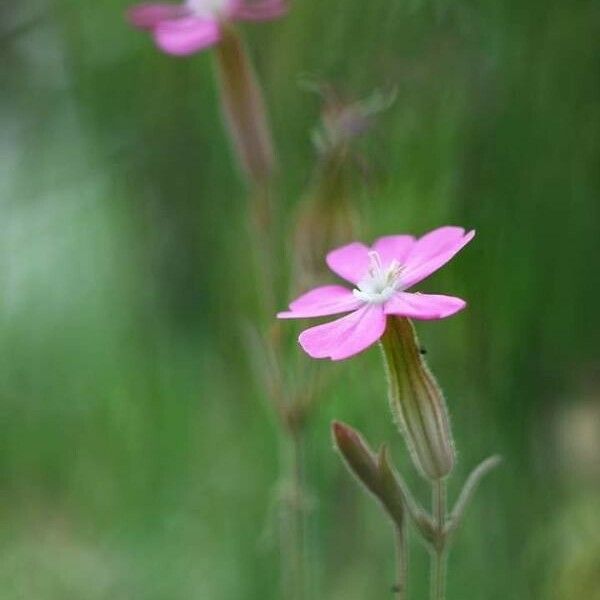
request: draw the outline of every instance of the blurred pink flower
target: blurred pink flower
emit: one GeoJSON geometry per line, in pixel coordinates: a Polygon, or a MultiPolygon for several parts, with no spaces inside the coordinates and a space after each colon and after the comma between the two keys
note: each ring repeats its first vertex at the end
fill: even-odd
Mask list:
{"type": "Polygon", "coordinates": [[[288,10],[284,0],[185,0],[183,4],[153,3],[144,3],[131,7],[127,12],[128,21],[137,28],[150,31],[158,47],[166,53],[174,55],[188,55],[216,44],[221,39],[221,29],[224,23],[239,20],[270,20],[281,16],[288,10]]]}
{"type": "Polygon", "coordinates": [[[334,250],[327,255],[326,261],[331,271],[356,286],[352,291],[336,284],[318,287],[304,294],[290,304],[289,310],[278,314],[278,318],[311,318],[349,312],[350,314],[331,322],[306,329],[299,336],[300,345],[311,357],[341,360],[359,353],[379,340],[385,331],[387,315],[427,320],[446,318],[466,307],[466,302],[458,297],[406,292],[409,288],[423,280],[445,264],[474,237],[475,231],[466,232],[461,227],[445,226],[434,230],[417,239],[409,235],[388,236],[377,239],[371,248],[359,242],[354,242],[334,250]]]}

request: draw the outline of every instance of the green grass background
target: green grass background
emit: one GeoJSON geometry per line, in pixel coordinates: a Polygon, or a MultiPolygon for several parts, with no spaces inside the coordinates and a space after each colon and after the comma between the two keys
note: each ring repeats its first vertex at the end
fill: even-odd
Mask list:
{"type": "MultiPolygon", "coordinates": [[[[159,54],[146,36],[124,25],[125,0],[29,0],[0,7],[0,598],[10,600],[212,600],[280,598],[274,513],[279,468],[277,426],[253,377],[242,343],[242,322],[252,316],[256,290],[249,259],[244,188],[234,166],[220,121],[210,51],[184,60],[159,54]]],[[[598,259],[600,255],[600,4],[592,0],[326,0],[295,0],[290,15],[280,22],[243,27],[271,110],[282,175],[278,198],[284,215],[291,215],[310,179],[315,155],[308,135],[319,119],[319,99],[297,84],[305,76],[335,84],[351,96],[365,96],[375,89],[397,89],[397,98],[361,144],[371,173],[360,194],[366,239],[401,231],[420,233],[448,222],[478,229],[476,240],[424,288],[467,297],[470,308],[452,320],[418,325],[432,365],[447,394],[460,456],[450,494],[480,458],[499,452],[505,464],[484,482],[450,556],[449,600],[598,600],[600,596],[600,335],[598,259]]],[[[313,598],[333,600],[391,598],[393,551],[389,526],[375,505],[354,484],[332,451],[328,423],[336,417],[362,429],[373,443],[390,441],[397,462],[422,498],[427,495],[388,416],[380,357],[375,349],[349,362],[325,365],[333,379],[310,426],[307,457],[313,501],[310,536],[313,598]]],[[[413,598],[427,597],[427,554],[415,541],[410,578],[413,598]]]]}

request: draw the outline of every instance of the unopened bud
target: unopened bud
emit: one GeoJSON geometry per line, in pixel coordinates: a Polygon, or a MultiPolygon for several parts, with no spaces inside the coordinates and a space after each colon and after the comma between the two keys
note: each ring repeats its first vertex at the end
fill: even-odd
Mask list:
{"type": "Polygon", "coordinates": [[[375,116],[390,107],[395,99],[395,91],[386,93],[379,90],[374,91],[370,96],[362,99],[354,99],[346,98],[330,85],[305,82],[306,87],[315,91],[321,95],[324,101],[321,113],[321,124],[312,131],[312,139],[318,151],[322,154],[326,154],[334,152],[343,152],[353,140],[363,135],[371,126],[375,116]]]}
{"type": "Polygon", "coordinates": [[[300,291],[327,282],[329,275],[323,256],[333,248],[343,245],[358,237],[360,216],[356,203],[354,183],[357,177],[346,157],[339,155],[333,155],[326,158],[318,167],[312,184],[299,204],[295,218],[293,238],[294,276],[295,287],[300,291]]]}
{"type": "Polygon", "coordinates": [[[332,429],[335,445],[341,454],[348,469],[383,506],[391,518],[398,526],[402,527],[404,516],[404,504],[402,492],[394,476],[387,453],[384,448],[377,456],[371,449],[359,433],[343,423],[333,422],[332,429]]]}
{"type": "Polygon", "coordinates": [[[364,173],[366,161],[353,145],[354,141],[370,128],[374,113],[371,101],[352,101],[344,99],[332,87],[325,85],[310,86],[317,90],[323,99],[320,123],[312,135],[318,154],[318,160],[309,186],[298,206],[293,237],[294,279],[296,288],[300,291],[326,282],[328,274],[323,258],[331,249],[345,244],[360,236],[361,211],[359,205],[360,191],[365,181],[364,173]]]}
{"type": "Polygon", "coordinates": [[[222,24],[222,38],[216,49],[217,70],[220,87],[220,97],[222,110],[231,136],[235,153],[245,174],[253,184],[261,184],[272,175],[274,168],[274,152],[261,89],[243,43],[232,26],[222,24]]]}
{"type": "Polygon", "coordinates": [[[444,396],[422,355],[416,333],[411,322],[407,318],[388,317],[388,324],[382,339],[382,345],[388,377],[390,405],[396,421],[404,437],[414,463],[423,475],[430,480],[438,480],[449,474],[455,463],[455,451],[444,396]]]}

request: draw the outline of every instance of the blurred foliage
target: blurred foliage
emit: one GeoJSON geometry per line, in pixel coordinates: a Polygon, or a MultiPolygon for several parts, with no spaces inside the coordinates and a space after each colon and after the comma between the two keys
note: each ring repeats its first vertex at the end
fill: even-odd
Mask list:
{"type": "MultiPolygon", "coordinates": [[[[123,21],[124,0],[32,0],[0,4],[0,156],[0,332],[3,348],[0,371],[0,599],[279,599],[273,515],[278,474],[276,425],[253,380],[242,345],[242,322],[254,313],[255,293],[247,248],[245,198],[219,119],[210,52],[182,60],[158,54],[146,36],[130,30],[123,21]]],[[[319,116],[319,99],[297,83],[307,76],[336,85],[350,96],[365,97],[376,89],[397,89],[397,99],[360,143],[370,165],[369,189],[359,194],[368,237],[402,231],[420,233],[446,222],[477,228],[478,238],[452,265],[424,287],[465,296],[471,307],[453,320],[418,326],[435,371],[446,390],[460,456],[451,493],[477,460],[498,451],[505,465],[483,484],[450,559],[449,598],[596,600],[599,588],[600,476],[598,466],[599,334],[600,172],[599,4],[591,0],[385,0],[330,2],[296,0],[286,20],[244,28],[270,105],[282,171],[279,199],[290,216],[310,181],[315,155],[309,138],[319,116]],[[569,419],[569,409],[589,410],[589,418],[569,419]]],[[[389,598],[393,565],[391,535],[378,510],[354,485],[332,451],[328,424],[334,416],[362,429],[372,444],[389,439],[396,459],[421,493],[425,492],[388,417],[380,358],[374,349],[350,363],[324,366],[334,378],[311,425],[308,461],[315,500],[311,532],[315,599],[389,598]]],[[[427,563],[425,550],[415,548],[410,572],[413,597],[425,597],[427,563]]]]}

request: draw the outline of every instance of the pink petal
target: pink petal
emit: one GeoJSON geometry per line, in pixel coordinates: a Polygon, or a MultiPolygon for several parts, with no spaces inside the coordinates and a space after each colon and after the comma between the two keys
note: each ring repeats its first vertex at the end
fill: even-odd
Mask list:
{"type": "Polygon", "coordinates": [[[287,3],[282,0],[238,0],[231,11],[231,17],[240,20],[269,20],[277,18],[286,13],[288,9],[287,3]]]}
{"type": "Polygon", "coordinates": [[[185,17],[179,19],[161,22],[154,30],[155,41],[159,48],[168,54],[179,55],[188,55],[215,44],[220,39],[220,32],[218,22],[213,20],[201,19],[197,17],[185,17]]]}
{"type": "Polygon", "coordinates": [[[402,274],[402,285],[407,288],[421,281],[437,270],[446,263],[468,243],[474,236],[476,232],[472,231],[465,234],[463,228],[453,227],[442,227],[429,233],[417,240],[405,260],[405,268],[402,274]]]}
{"type": "Polygon", "coordinates": [[[378,252],[384,267],[388,266],[395,259],[398,263],[403,264],[408,254],[415,243],[415,237],[408,235],[393,235],[378,238],[373,245],[372,249],[378,252]]]}
{"type": "Polygon", "coordinates": [[[341,286],[333,285],[329,285],[316,288],[304,294],[292,302],[289,307],[290,310],[278,313],[277,318],[303,318],[323,316],[352,311],[361,306],[362,302],[354,296],[350,290],[341,286]]]}
{"type": "Polygon", "coordinates": [[[352,313],[334,321],[307,329],[300,334],[299,342],[303,349],[313,358],[329,358],[333,360],[341,360],[359,353],[379,340],[385,331],[386,321],[382,305],[367,304],[352,313]]]}
{"type": "Polygon", "coordinates": [[[304,294],[295,300],[290,305],[290,310],[278,313],[276,318],[283,319],[303,319],[309,317],[323,317],[327,315],[334,315],[343,312],[347,312],[358,309],[362,303],[350,290],[340,285],[324,285],[304,294]]]}
{"type": "Polygon", "coordinates": [[[360,242],[354,242],[329,252],[326,257],[327,264],[334,273],[356,285],[366,275],[369,265],[369,248],[360,242]]]}
{"type": "Polygon", "coordinates": [[[126,13],[127,20],[134,26],[141,29],[154,29],[160,23],[165,20],[176,19],[185,15],[185,8],[179,5],[160,3],[144,3],[129,8],[126,13]]]}
{"type": "Polygon", "coordinates": [[[410,318],[427,320],[440,319],[450,316],[461,310],[466,306],[466,302],[460,298],[449,296],[428,294],[399,292],[395,295],[385,304],[384,308],[385,314],[390,315],[404,316],[410,318]]]}

